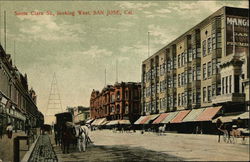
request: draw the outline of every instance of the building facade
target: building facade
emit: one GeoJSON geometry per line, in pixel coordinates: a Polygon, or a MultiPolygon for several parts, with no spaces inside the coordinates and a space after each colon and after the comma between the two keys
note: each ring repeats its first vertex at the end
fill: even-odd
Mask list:
{"type": "Polygon", "coordinates": [[[142,95],[141,102],[142,108],[141,115],[146,115],[180,110],[222,105],[224,112],[237,112],[249,110],[249,68],[249,46],[248,42],[249,30],[249,26],[248,9],[235,8],[229,7],[223,7],[217,11],[194,27],[183,34],[144,61],[142,65],[142,95]]]}
{"type": "Polygon", "coordinates": [[[90,120],[90,108],[88,107],[79,106],[75,107],[67,107],[67,111],[70,112],[71,112],[71,115],[72,113],[74,123],[81,123],[79,122],[84,121],[86,122],[89,118],[90,120]]]}
{"type": "Polygon", "coordinates": [[[141,109],[140,108],[141,87],[140,83],[130,82],[120,82],[122,83],[117,83],[114,85],[109,85],[107,86],[100,92],[96,90],[93,90],[91,94],[90,103],[90,114],[92,119],[100,118],[104,118],[104,117],[108,120],[123,120],[123,119],[132,121],[133,122],[139,117],[141,109]]]}
{"type": "Polygon", "coordinates": [[[28,85],[27,76],[20,73],[17,68],[12,63],[10,55],[5,53],[5,52],[0,44],[0,121],[1,125],[5,128],[8,123],[12,123],[15,129],[24,129],[25,123],[30,125],[34,127],[41,125],[44,121],[44,117],[42,113],[38,109],[36,105],[36,94],[32,87],[29,91],[28,85]]]}

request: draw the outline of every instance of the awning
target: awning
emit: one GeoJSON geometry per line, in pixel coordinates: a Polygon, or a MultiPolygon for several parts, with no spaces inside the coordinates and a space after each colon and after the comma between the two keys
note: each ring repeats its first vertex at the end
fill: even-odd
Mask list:
{"type": "Polygon", "coordinates": [[[184,111],[179,111],[177,115],[169,122],[171,123],[181,123],[182,121],[188,114],[191,110],[182,110],[184,111]]]}
{"type": "Polygon", "coordinates": [[[201,113],[196,119],[196,121],[211,121],[212,119],[218,112],[222,107],[223,106],[217,106],[219,107],[215,107],[207,108],[202,112],[201,113]]]}
{"type": "Polygon", "coordinates": [[[249,119],[249,112],[245,112],[243,113],[238,115],[234,117],[233,116],[233,120],[235,120],[239,118],[242,119],[249,119]]]}
{"type": "Polygon", "coordinates": [[[110,122],[109,121],[105,121],[100,124],[101,125],[106,125],[110,122]]]}
{"type": "Polygon", "coordinates": [[[149,124],[150,122],[151,121],[155,119],[160,115],[158,114],[154,114],[156,115],[150,115],[143,119],[140,123],[141,124],[149,124]]]}
{"type": "Polygon", "coordinates": [[[167,117],[169,113],[162,113],[164,114],[160,114],[156,120],[154,120],[153,124],[158,124],[162,121],[167,117]]]}
{"type": "Polygon", "coordinates": [[[133,123],[136,124],[140,124],[141,121],[145,118],[147,118],[147,116],[142,116],[135,122],[133,123]]]}
{"type": "Polygon", "coordinates": [[[122,124],[127,125],[131,124],[129,120],[119,120],[119,124],[122,124]]]}
{"type": "Polygon", "coordinates": [[[97,119],[91,124],[94,125],[99,125],[106,121],[106,118],[99,118],[101,119],[97,119]]]}
{"type": "Polygon", "coordinates": [[[169,123],[178,113],[178,111],[174,112],[170,112],[169,115],[160,123],[169,123]]]}
{"type": "Polygon", "coordinates": [[[216,122],[219,118],[223,123],[232,122],[233,118],[237,116],[235,115],[232,115],[228,116],[220,116],[216,118],[213,120],[212,121],[213,123],[217,123],[216,122]]]}
{"type": "Polygon", "coordinates": [[[94,119],[90,119],[86,121],[86,124],[90,124],[94,119]]]}
{"type": "Polygon", "coordinates": [[[117,125],[118,124],[118,120],[111,120],[113,121],[108,121],[110,122],[105,125],[117,125]]]}
{"type": "Polygon", "coordinates": [[[199,109],[192,109],[190,113],[181,121],[186,122],[188,122],[195,121],[198,115],[199,116],[205,109],[206,108],[201,108],[199,109]]]}

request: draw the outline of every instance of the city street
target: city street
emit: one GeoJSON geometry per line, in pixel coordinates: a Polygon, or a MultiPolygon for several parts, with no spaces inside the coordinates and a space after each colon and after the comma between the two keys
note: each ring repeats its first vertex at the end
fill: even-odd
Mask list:
{"type": "Polygon", "coordinates": [[[63,154],[58,146],[53,145],[59,161],[231,161],[233,160],[240,161],[249,161],[249,142],[248,138],[246,144],[242,144],[240,138],[236,144],[221,143],[217,143],[217,136],[211,135],[178,134],[170,133],[160,136],[156,134],[147,132],[141,135],[139,131],[135,133],[115,133],[109,130],[100,130],[91,132],[91,138],[94,142],[94,145],[89,146],[86,152],[81,153],[76,150],[71,149],[69,154],[63,154]]]}

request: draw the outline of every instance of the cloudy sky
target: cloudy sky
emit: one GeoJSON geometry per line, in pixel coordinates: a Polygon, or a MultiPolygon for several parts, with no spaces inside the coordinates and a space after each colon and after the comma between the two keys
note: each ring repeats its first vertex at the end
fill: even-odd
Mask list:
{"type": "Polygon", "coordinates": [[[160,1],[137,1],[129,2],[125,1],[119,2],[110,1],[92,2],[88,1],[76,2],[56,1],[52,2],[48,1],[38,2],[27,1],[23,2],[19,1],[12,2],[4,1],[0,1],[1,11],[1,43],[3,46],[3,11],[6,10],[7,16],[7,53],[13,54],[14,39],[16,43],[16,48],[15,61],[18,68],[22,73],[27,73],[28,77],[29,86],[36,90],[38,97],[38,107],[43,112],[46,110],[54,71],[57,77],[58,85],[63,107],[80,105],[89,106],[89,100],[92,89],[96,89],[101,90],[104,86],[104,69],[107,68],[107,84],[113,84],[116,80],[115,64],[117,59],[118,65],[118,81],[130,81],[139,82],[141,77],[141,64],[148,56],[147,46],[148,42],[148,32],[150,32],[150,54],[152,54],[198,23],[223,6],[231,6],[248,8],[248,1],[160,1]],[[118,10],[121,14],[107,16],[108,10],[118,10]],[[75,16],[69,15],[57,15],[57,11],[64,12],[75,12],[75,16]],[[90,12],[90,15],[79,15],[78,11],[90,12]],[[92,15],[96,11],[103,11],[105,15],[92,15]],[[45,13],[42,15],[31,15],[32,11],[45,13]],[[25,12],[29,15],[16,15],[25,12]],[[53,15],[46,15],[48,10],[53,15]]]}

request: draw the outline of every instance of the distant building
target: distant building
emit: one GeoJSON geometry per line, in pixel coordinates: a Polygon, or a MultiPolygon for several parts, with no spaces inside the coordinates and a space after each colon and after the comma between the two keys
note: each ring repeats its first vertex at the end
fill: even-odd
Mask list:
{"type": "Polygon", "coordinates": [[[125,119],[129,120],[133,123],[140,115],[140,111],[141,111],[140,107],[141,87],[140,83],[130,82],[120,82],[122,83],[117,83],[114,85],[108,85],[100,92],[96,90],[93,90],[91,94],[90,103],[90,110],[91,118],[93,119],[100,118],[104,118],[104,117],[108,120],[120,120],[125,119]]]}
{"type": "Polygon", "coordinates": [[[82,121],[86,121],[85,122],[89,119],[90,119],[90,108],[88,107],[79,106],[75,107],[67,107],[67,111],[70,112],[71,112],[71,115],[72,113],[74,123],[78,123],[82,121]]]}

